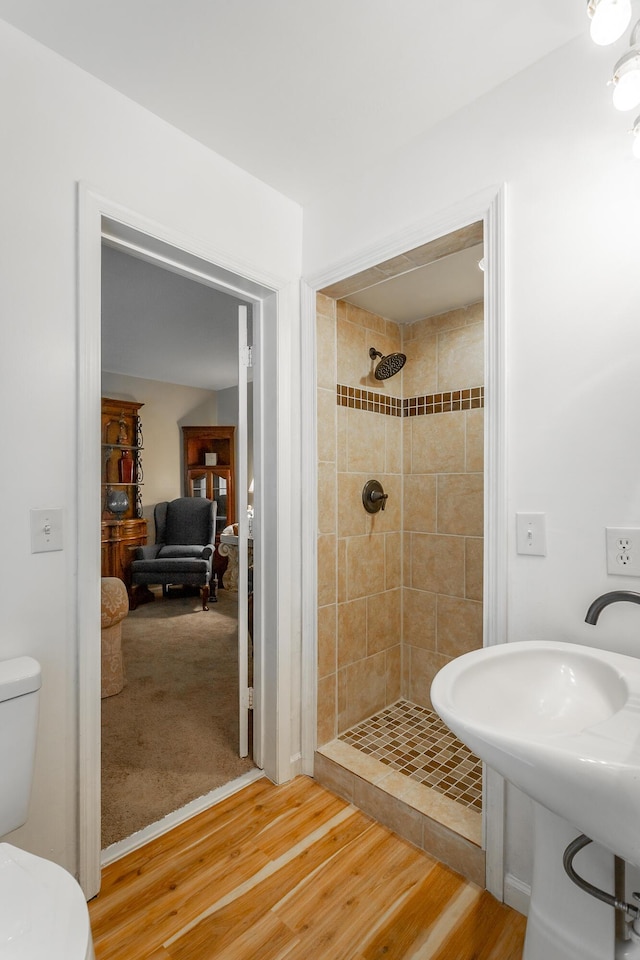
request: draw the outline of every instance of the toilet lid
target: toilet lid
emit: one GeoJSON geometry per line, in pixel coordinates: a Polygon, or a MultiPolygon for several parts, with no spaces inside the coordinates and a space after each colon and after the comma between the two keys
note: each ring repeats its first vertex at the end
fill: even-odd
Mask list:
{"type": "Polygon", "coordinates": [[[62,867],[5,843],[0,843],[0,957],[4,960],[38,960],[43,957],[53,960],[84,960],[90,935],[87,905],[81,890],[74,878],[62,867]]]}

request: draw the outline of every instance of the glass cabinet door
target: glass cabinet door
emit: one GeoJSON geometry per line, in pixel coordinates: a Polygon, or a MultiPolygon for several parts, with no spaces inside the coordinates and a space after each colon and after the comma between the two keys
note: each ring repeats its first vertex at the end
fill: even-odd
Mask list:
{"type": "Polygon", "coordinates": [[[188,496],[204,498],[215,500],[217,504],[216,533],[220,534],[228,524],[233,522],[231,479],[231,472],[229,468],[215,467],[211,468],[201,468],[188,471],[188,496]]]}
{"type": "Polygon", "coordinates": [[[209,488],[211,487],[210,479],[206,473],[194,474],[189,477],[190,485],[189,495],[194,497],[211,499],[209,488]]]}

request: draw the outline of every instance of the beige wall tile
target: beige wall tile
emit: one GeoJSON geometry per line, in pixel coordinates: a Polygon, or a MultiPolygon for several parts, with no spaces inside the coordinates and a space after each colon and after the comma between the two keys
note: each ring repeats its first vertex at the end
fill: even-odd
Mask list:
{"type": "Polygon", "coordinates": [[[335,327],[336,309],[336,301],[332,298],[328,297],[323,294],[317,293],[316,296],[316,312],[318,316],[326,317],[332,319],[335,327]]]}
{"type": "Polygon", "coordinates": [[[362,327],[369,331],[384,335],[386,331],[386,322],[384,318],[376,314],[370,312],[352,303],[346,302],[346,317],[352,323],[362,327]]]}
{"type": "Polygon", "coordinates": [[[322,534],[337,533],[337,508],[336,473],[335,464],[330,462],[320,462],[318,466],[318,532],[322,534]]]}
{"type": "Polygon", "coordinates": [[[412,539],[414,535],[412,532],[404,532],[403,536],[402,559],[402,586],[406,588],[411,586],[411,574],[412,539]]]}
{"type": "Polygon", "coordinates": [[[399,533],[389,533],[385,535],[385,581],[384,586],[386,590],[398,588],[402,585],[402,535],[399,533]]]}
{"type": "Polygon", "coordinates": [[[399,642],[397,645],[385,651],[386,659],[386,705],[392,704],[400,698],[402,694],[402,646],[399,642]]]}
{"type": "Polygon", "coordinates": [[[423,337],[443,332],[467,325],[467,317],[463,310],[459,311],[455,310],[420,319],[413,324],[414,330],[414,338],[423,337]]]}
{"type": "Polygon", "coordinates": [[[354,776],[351,772],[317,751],[314,756],[314,771],[313,775],[317,782],[349,802],[353,802],[353,792],[354,776]]]}
{"type": "Polygon", "coordinates": [[[351,386],[361,386],[363,378],[367,378],[370,368],[370,359],[368,355],[367,334],[365,329],[360,326],[339,317],[337,324],[337,382],[351,386]]]}
{"type": "Polygon", "coordinates": [[[447,656],[411,646],[407,648],[409,659],[409,680],[408,697],[413,702],[431,709],[430,690],[431,684],[436,674],[449,660],[447,656]]]}
{"type": "Polygon", "coordinates": [[[385,474],[402,474],[402,422],[401,418],[384,415],[385,431],[385,474]]]}
{"type": "Polygon", "coordinates": [[[342,729],[347,729],[360,722],[385,706],[386,680],[386,659],[384,651],[345,667],[347,682],[347,707],[346,712],[347,726],[342,729]]]}
{"type": "Polygon", "coordinates": [[[336,537],[332,535],[318,537],[318,605],[322,606],[336,602],[336,537]]]}
{"type": "Polygon", "coordinates": [[[464,314],[466,323],[470,325],[475,323],[484,324],[484,304],[482,300],[460,309],[460,312],[464,314]]]}
{"type": "Polygon", "coordinates": [[[320,678],[336,673],[337,639],[337,609],[335,604],[319,607],[317,624],[318,636],[318,675],[320,678]]]}
{"type": "Polygon", "coordinates": [[[341,667],[367,656],[367,600],[363,599],[338,604],[338,666],[341,667]]]}
{"type": "Polygon", "coordinates": [[[367,515],[362,502],[362,488],[369,477],[368,474],[340,473],[338,477],[338,532],[341,537],[347,537],[365,535],[368,530],[367,515]]]}
{"type": "Polygon", "coordinates": [[[443,475],[438,477],[438,495],[437,524],[438,532],[444,534],[474,536],[478,537],[483,535],[483,474],[453,474],[448,476],[443,475]]]}
{"type": "Polygon", "coordinates": [[[353,802],[361,810],[386,826],[395,833],[416,846],[421,847],[422,843],[422,815],[380,788],[357,777],[354,782],[353,802]]]}
{"type": "Polygon", "coordinates": [[[383,473],[385,465],[385,424],[386,416],[382,414],[375,414],[364,410],[348,409],[347,455],[348,459],[347,468],[349,472],[356,472],[383,473]]]}
{"type": "Polygon", "coordinates": [[[413,418],[403,418],[402,423],[403,468],[403,474],[405,478],[412,473],[412,422],[413,418]]]}
{"type": "Polygon", "coordinates": [[[316,353],[317,385],[335,391],[337,379],[336,352],[336,328],[335,319],[331,316],[326,316],[318,314],[316,318],[316,353]]]}
{"type": "Polygon", "coordinates": [[[371,594],[375,587],[384,583],[384,534],[369,536],[348,538],[347,543],[347,599],[354,599],[371,594]]]}
{"type": "Polygon", "coordinates": [[[465,598],[482,601],[483,597],[483,547],[484,543],[483,538],[465,538],[465,598]]]}
{"type": "Polygon", "coordinates": [[[455,871],[461,874],[481,888],[485,888],[485,854],[482,849],[463,837],[459,836],[453,832],[430,818],[424,818],[423,825],[423,839],[422,844],[424,851],[449,866],[455,871]]]}
{"type": "Polygon", "coordinates": [[[337,685],[337,736],[349,728],[347,707],[348,703],[347,692],[347,667],[338,670],[337,685]]]}
{"type": "Polygon", "coordinates": [[[412,424],[412,473],[425,474],[432,473],[456,473],[463,472],[465,468],[465,434],[464,411],[458,411],[409,418],[412,424]]]}
{"type": "Polygon", "coordinates": [[[336,711],[336,676],[334,674],[320,679],[317,686],[317,738],[319,746],[335,738],[337,734],[336,711]]]}
{"type": "Polygon", "coordinates": [[[433,334],[419,339],[406,341],[403,348],[408,359],[403,370],[403,395],[407,398],[436,392],[438,380],[437,371],[437,337],[433,334]]]}
{"type": "Polygon", "coordinates": [[[367,631],[367,654],[372,655],[400,643],[401,639],[401,589],[397,589],[369,596],[366,601],[367,631]]]}
{"type": "Polygon", "coordinates": [[[336,462],[336,414],[337,408],[335,386],[333,390],[321,389],[317,390],[317,432],[318,460],[336,462]]]}
{"type": "Polygon", "coordinates": [[[347,450],[348,442],[348,418],[349,412],[348,408],[342,407],[336,405],[337,421],[337,430],[335,444],[335,457],[337,468],[339,472],[346,472],[348,468],[348,454],[347,450]]]}
{"type": "Polygon", "coordinates": [[[457,657],[468,651],[481,648],[483,644],[482,629],[482,604],[476,601],[455,598],[451,597],[439,596],[437,608],[437,648],[439,653],[449,657],[457,657]]]}
{"type": "Polygon", "coordinates": [[[484,463],[484,410],[480,408],[465,412],[466,424],[466,472],[482,472],[484,463]]]}
{"type": "Polygon", "coordinates": [[[408,531],[425,532],[436,532],[436,476],[429,474],[424,475],[414,474],[404,477],[404,529],[408,531]]]}
{"type": "Polygon", "coordinates": [[[482,324],[473,324],[466,327],[441,333],[438,338],[438,391],[464,389],[484,384],[484,333],[482,324]]]}
{"type": "Polygon", "coordinates": [[[403,643],[435,651],[436,647],[436,594],[419,590],[410,589],[405,587],[403,591],[403,643]]]}
{"type": "Polygon", "coordinates": [[[343,602],[347,600],[347,540],[344,538],[339,538],[337,545],[337,598],[338,602],[343,602]]]}
{"type": "MultiPolygon", "coordinates": [[[[481,384],[483,325],[482,303],[404,327],[346,303],[318,295],[317,308],[319,505],[318,586],[320,605],[318,613],[319,737],[322,743],[398,698],[402,691],[413,700],[423,696],[433,674],[447,658],[440,645],[433,654],[437,625],[446,648],[461,643],[453,635],[451,597],[437,595],[431,590],[462,591],[481,617],[482,577],[482,492],[483,410],[402,419],[336,406],[335,382],[405,397],[481,384]],[[370,345],[384,354],[403,349],[409,359],[401,374],[387,381],[375,381],[368,352],[370,345]],[[389,498],[384,512],[369,516],[361,505],[362,486],[372,475],[380,479],[389,498]],[[419,578],[430,577],[430,590],[400,588],[404,568],[419,578]],[[397,642],[403,629],[405,647],[397,642]],[[439,363],[441,380],[435,379],[439,363]]],[[[479,618],[464,606],[463,635],[473,635],[479,618]]]]}
{"type": "Polygon", "coordinates": [[[464,597],[464,577],[465,551],[464,538],[455,536],[441,536],[430,534],[411,534],[411,588],[461,597],[464,597]]]}

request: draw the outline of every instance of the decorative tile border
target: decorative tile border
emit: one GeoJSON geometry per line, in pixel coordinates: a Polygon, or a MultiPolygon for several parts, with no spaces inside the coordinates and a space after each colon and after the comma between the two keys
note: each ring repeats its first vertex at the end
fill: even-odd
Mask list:
{"type": "Polygon", "coordinates": [[[412,416],[472,409],[484,407],[484,386],[461,390],[441,392],[437,394],[414,397],[403,401],[403,416],[412,416]]]}
{"type": "Polygon", "coordinates": [[[407,399],[391,397],[375,392],[339,384],[337,384],[337,404],[341,406],[399,417],[418,416],[437,413],[482,408],[484,404],[484,386],[454,391],[447,391],[436,394],[419,396],[407,399]]]}
{"type": "Polygon", "coordinates": [[[402,398],[390,397],[376,392],[338,384],[337,389],[337,405],[399,417],[403,416],[403,402],[402,398]]]}

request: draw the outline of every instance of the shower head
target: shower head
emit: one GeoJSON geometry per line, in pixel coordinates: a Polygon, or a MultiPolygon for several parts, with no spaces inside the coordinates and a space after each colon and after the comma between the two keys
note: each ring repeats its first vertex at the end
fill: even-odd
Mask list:
{"type": "Polygon", "coordinates": [[[406,361],[406,355],[399,353],[394,353],[384,356],[372,346],[368,352],[372,360],[376,357],[381,358],[374,371],[375,378],[379,380],[385,380],[393,376],[401,370],[406,361]]]}

